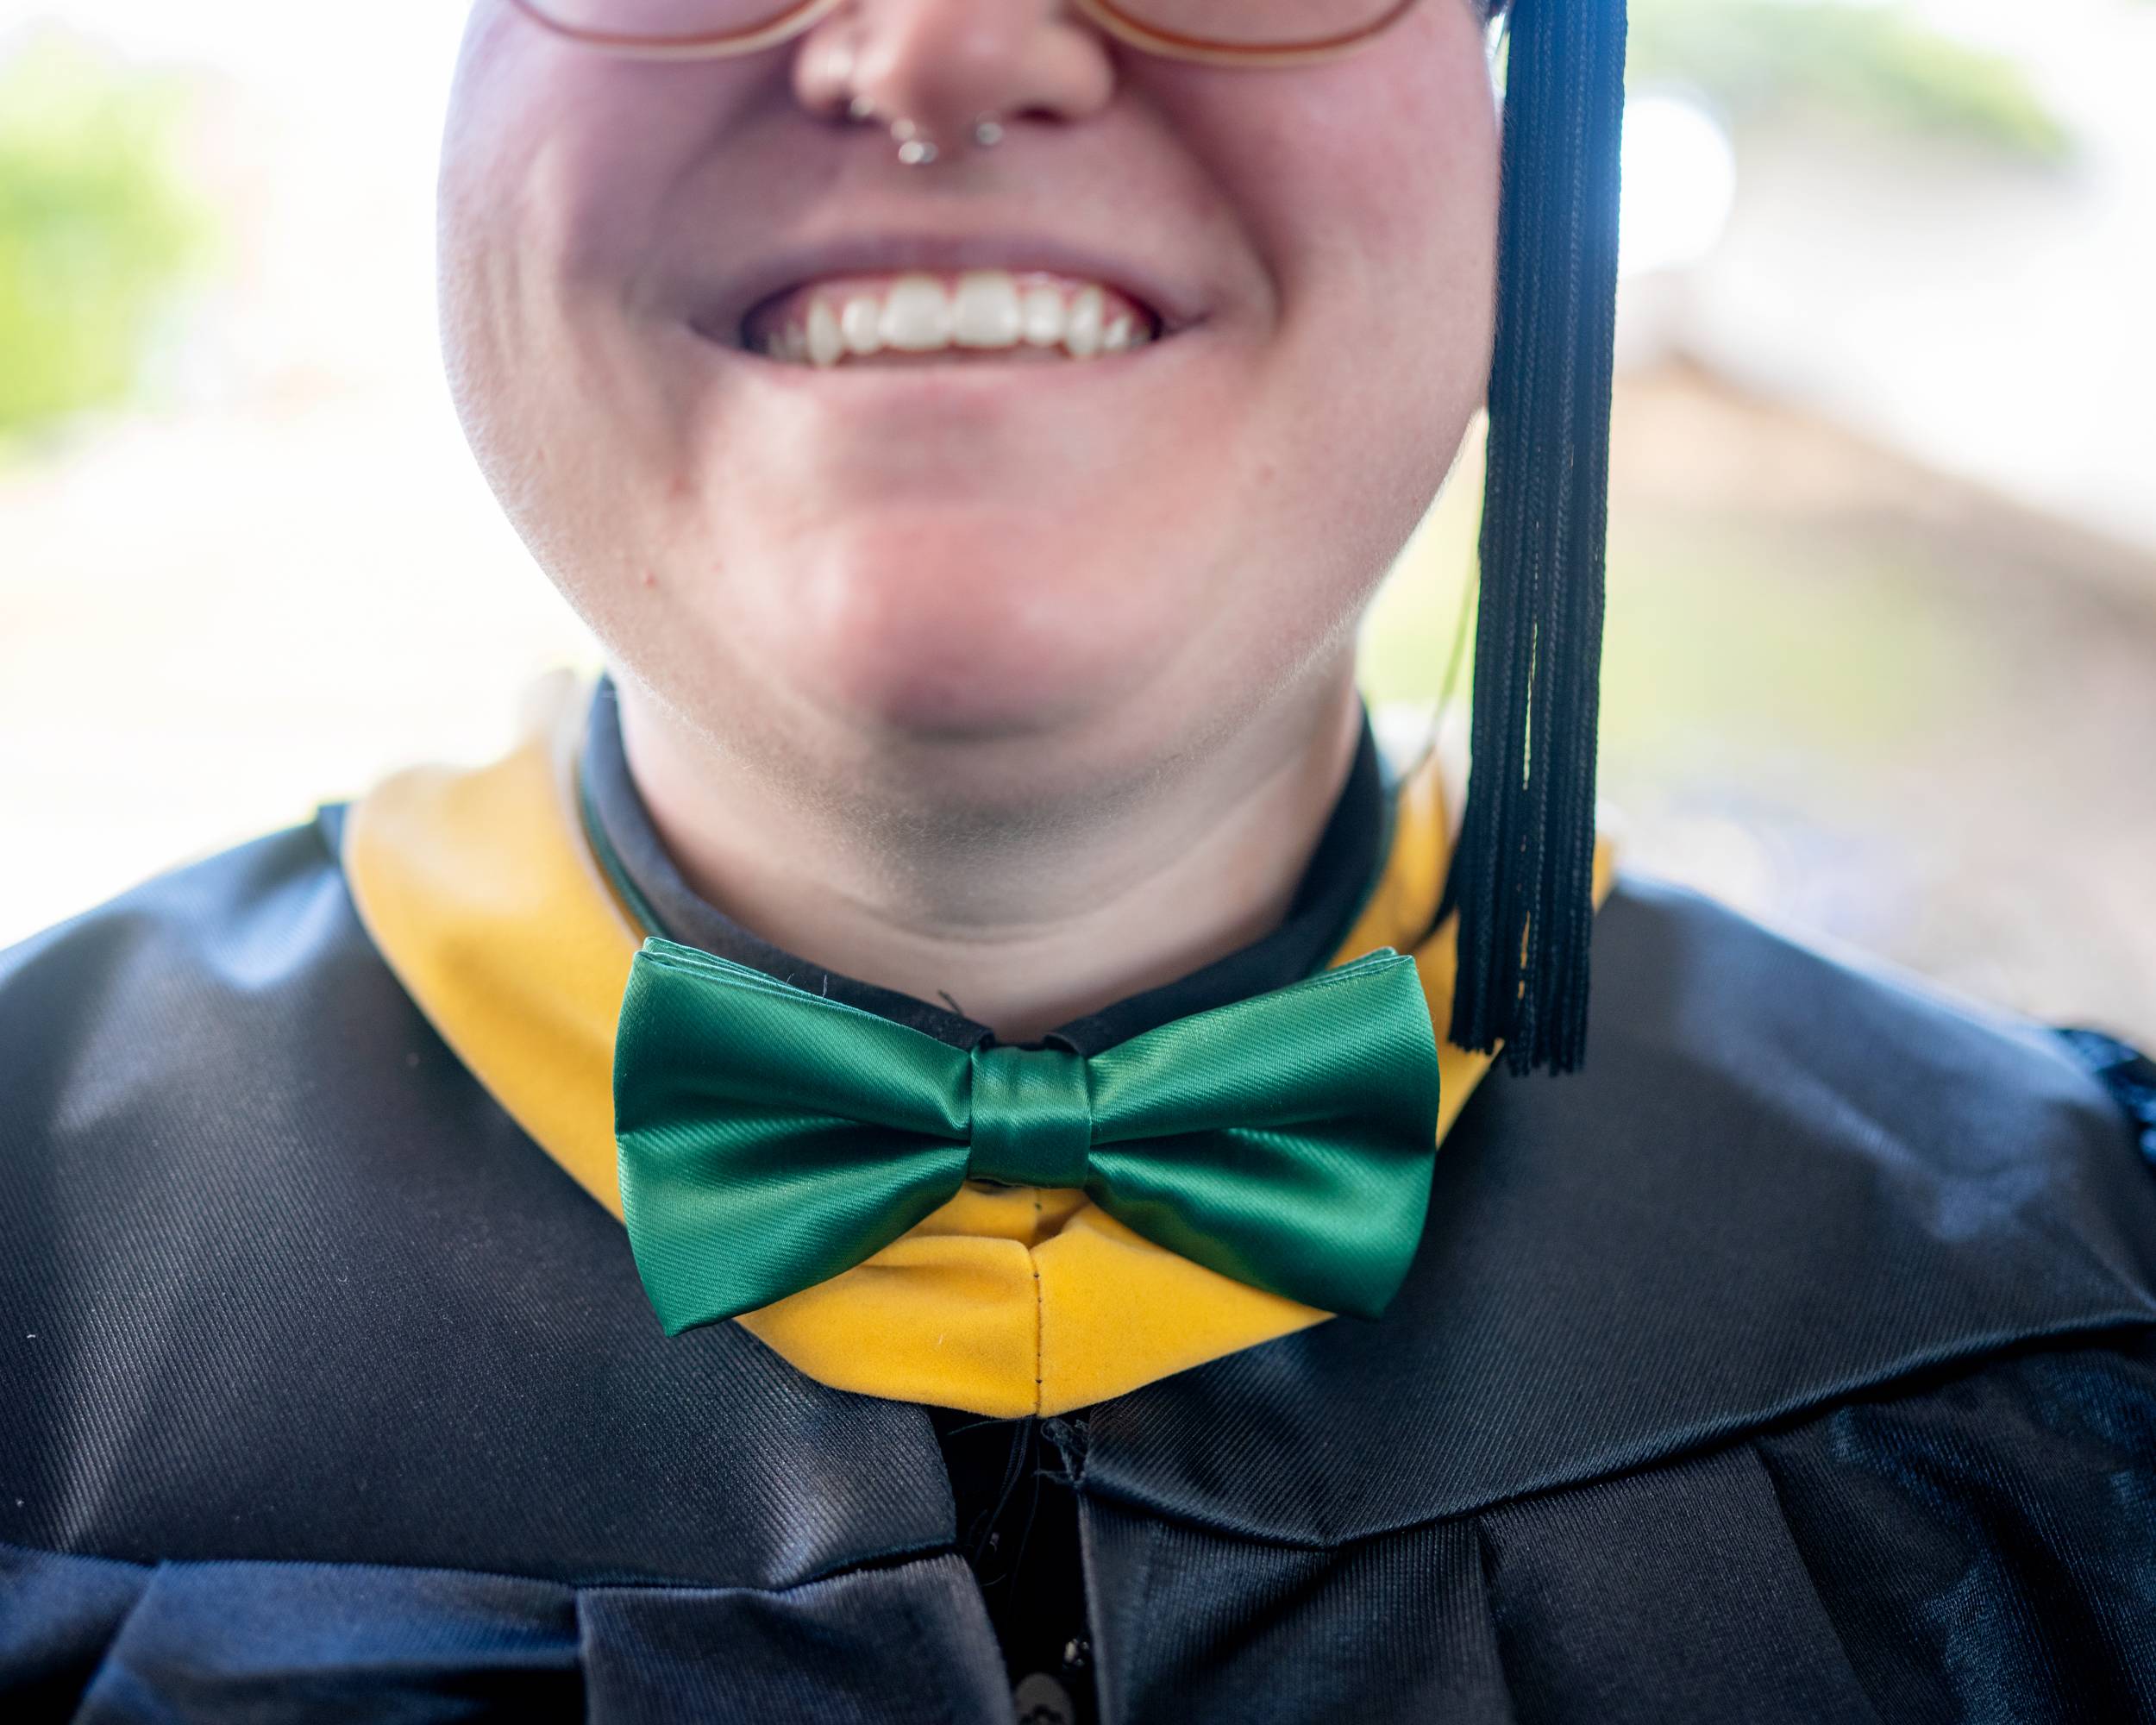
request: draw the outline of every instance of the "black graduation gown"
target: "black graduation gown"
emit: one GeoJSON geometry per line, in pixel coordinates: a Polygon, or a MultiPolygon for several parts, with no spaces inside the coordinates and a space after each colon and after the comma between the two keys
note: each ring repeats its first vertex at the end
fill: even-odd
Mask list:
{"type": "MultiPolygon", "coordinates": [[[[1628,878],[1596,919],[1595,1047],[1580,1075],[1484,1081],[1438,1160],[1431,1223],[1408,1283],[1381,1322],[1333,1320],[1116,1397],[1064,1428],[1102,1716],[1107,1721],[1706,1722],[2156,1720],[2156,1072],[2099,1038],[2071,1040],[1807,951],[1690,894],[1628,878]]],[[[644,1301],[622,1230],[519,1131],[450,1055],[369,945],[321,825],[273,837],[162,879],[0,957],[0,1719],[1008,1721],[1012,1703],[926,1410],[822,1386],[730,1323],[666,1339],[644,1301]]]]}

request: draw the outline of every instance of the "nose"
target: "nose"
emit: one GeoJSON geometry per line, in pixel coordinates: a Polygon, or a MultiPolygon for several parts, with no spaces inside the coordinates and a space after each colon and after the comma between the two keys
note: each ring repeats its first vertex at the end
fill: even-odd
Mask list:
{"type": "Polygon", "coordinates": [[[993,117],[1006,127],[1018,119],[1077,120],[1097,112],[1112,99],[1114,85],[1113,53],[1103,33],[1069,9],[1068,0],[856,0],[812,27],[793,61],[796,97],[814,113],[835,116],[858,102],[885,120],[906,119],[943,151],[969,137],[977,118],[993,117]]]}

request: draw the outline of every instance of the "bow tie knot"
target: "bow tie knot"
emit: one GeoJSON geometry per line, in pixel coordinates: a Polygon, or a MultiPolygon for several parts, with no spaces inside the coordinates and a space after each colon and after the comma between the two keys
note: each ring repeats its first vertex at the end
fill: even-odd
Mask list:
{"type": "Polygon", "coordinates": [[[1067,1050],[997,1045],[972,1051],[968,1176],[1020,1187],[1083,1188],[1090,1169],[1094,1126],[1087,1063],[1083,1057],[1067,1050]]]}
{"type": "Polygon", "coordinates": [[[1424,1226],[1435,1142],[1438,1076],[1434,1034],[1413,959],[1385,949],[1283,988],[1169,1023],[1088,1057],[1056,1048],[962,1048],[693,948],[653,938],[634,959],[616,1034],[615,1121],[624,1217],[641,1276],[669,1333],[757,1308],[860,1264],[951,1200],[970,1176],[1024,1187],[1083,1189],[1104,1211],[1154,1243],[1229,1276],[1323,1310],[1376,1317],[1404,1279],[1424,1226]]]}

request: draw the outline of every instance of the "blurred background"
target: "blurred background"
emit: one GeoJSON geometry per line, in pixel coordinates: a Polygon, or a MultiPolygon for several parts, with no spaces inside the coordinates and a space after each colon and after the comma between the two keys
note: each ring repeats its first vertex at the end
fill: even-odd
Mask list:
{"type": "MultiPolygon", "coordinates": [[[[1871,950],[1983,999],[2156,1042],[2156,0],[1634,0],[1633,105],[1626,144],[1624,361],[1616,416],[1603,793],[1633,867],[1690,882],[1806,937],[1871,950]]],[[[297,819],[415,758],[482,758],[508,741],[521,692],[552,666],[594,662],[592,646],[500,521],[463,448],[437,373],[430,283],[432,154],[462,9],[455,1],[0,0],[0,934],[3,945],[168,865],[297,819]]],[[[1368,689],[1390,719],[1438,695],[1471,580],[1478,463],[1470,456],[1401,561],[1369,625],[1368,689]]]]}

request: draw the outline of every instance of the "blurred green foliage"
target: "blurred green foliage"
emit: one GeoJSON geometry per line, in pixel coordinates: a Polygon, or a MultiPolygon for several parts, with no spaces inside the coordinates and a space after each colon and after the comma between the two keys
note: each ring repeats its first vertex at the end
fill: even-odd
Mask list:
{"type": "Polygon", "coordinates": [[[174,147],[185,111],[186,88],[173,79],[126,68],[73,36],[54,30],[34,34],[0,64],[0,448],[82,411],[123,400],[137,380],[148,336],[205,246],[207,217],[185,193],[174,166],[174,147]]]}
{"type": "Polygon", "coordinates": [[[2033,162],[2054,162],[2068,154],[2067,131],[2013,62],[1941,36],[1892,4],[1865,4],[1842,0],[1633,0],[1630,57],[1633,77],[1679,81],[1698,86],[1723,105],[1736,123],[1804,123],[1822,119],[1855,122],[1888,132],[1928,135],[1957,140],[2033,162]]]}
{"type": "MultiPolygon", "coordinates": [[[[1996,695],[2017,644],[1995,612],[1954,602],[1970,553],[1949,529],[1875,517],[1792,518],[1703,501],[1696,505],[1634,499],[1612,520],[1601,696],[1603,766],[1617,781],[1656,772],[1701,749],[1748,750],[1757,757],[1799,747],[1852,773],[1870,762],[1902,758],[1952,728],[1973,726],[1996,695]]],[[[1372,607],[1363,627],[1358,676],[1371,704],[1423,706],[1442,693],[1464,699],[1472,683],[1471,656],[1451,687],[1445,679],[1457,630],[1473,623],[1472,541],[1482,467],[1473,450],[1372,607]]]]}

